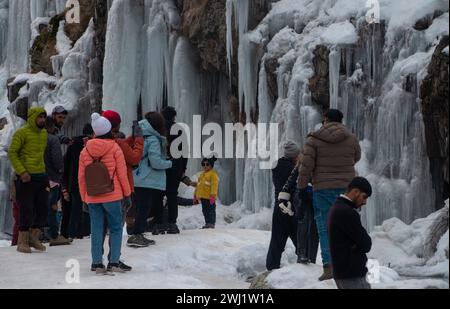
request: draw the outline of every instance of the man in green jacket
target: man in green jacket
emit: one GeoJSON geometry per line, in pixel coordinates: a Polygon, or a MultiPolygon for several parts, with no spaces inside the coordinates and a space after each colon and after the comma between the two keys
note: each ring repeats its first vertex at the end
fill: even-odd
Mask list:
{"type": "Polygon", "coordinates": [[[26,125],[18,130],[14,134],[8,155],[12,165],[17,175],[16,185],[17,199],[20,209],[19,231],[17,251],[24,253],[31,253],[31,247],[41,251],[47,250],[40,241],[41,228],[46,225],[47,217],[47,207],[49,190],[49,182],[46,172],[44,160],[44,155],[47,143],[47,133],[45,129],[46,111],[42,108],[31,108],[28,112],[28,120],[26,125]]]}

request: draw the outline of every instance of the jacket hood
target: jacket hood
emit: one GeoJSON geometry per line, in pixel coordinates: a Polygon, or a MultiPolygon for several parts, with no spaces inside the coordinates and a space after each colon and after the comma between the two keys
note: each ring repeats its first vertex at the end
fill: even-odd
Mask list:
{"type": "Polygon", "coordinates": [[[139,122],[139,124],[143,131],[144,137],[153,136],[157,137],[161,142],[161,143],[165,144],[167,141],[166,137],[165,137],[160,134],[152,127],[148,121],[144,119],[139,122]]]}
{"type": "Polygon", "coordinates": [[[113,140],[107,139],[93,139],[89,141],[88,140],[86,147],[88,154],[94,157],[103,157],[107,152],[111,151],[114,146],[117,143],[113,140]]]}
{"type": "Polygon", "coordinates": [[[27,123],[33,130],[40,131],[46,129],[44,128],[38,128],[36,124],[36,119],[39,115],[44,114],[46,114],[46,110],[43,108],[37,107],[33,107],[35,108],[30,108],[28,111],[28,116],[27,123]]]}
{"type": "Polygon", "coordinates": [[[336,144],[341,142],[348,138],[352,134],[343,124],[335,122],[325,124],[322,128],[315,132],[310,134],[310,136],[330,144],[336,144]]]}

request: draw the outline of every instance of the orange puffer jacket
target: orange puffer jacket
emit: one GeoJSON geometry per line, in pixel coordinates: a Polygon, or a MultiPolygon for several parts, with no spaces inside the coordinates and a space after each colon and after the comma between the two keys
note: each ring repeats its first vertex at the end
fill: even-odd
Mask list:
{"type": "Polygon", "coordinates": [[[122,200],[123,198],[131,195],[131,190],[127,175],[127,168],[123,153],[118,144],[114,140],[94,139],[88,142],[85,148],[80,154],[79,171],[78,177],[81,199],[88,204],[92,204],[107,203],[122,200]],[[94,161],[91,155],[97,158],[101,157],[101,161],[105,164],[111,177],[114,175],[114,191],[100,196],[88,196],[85,178],[85,168],[94,161]]]}

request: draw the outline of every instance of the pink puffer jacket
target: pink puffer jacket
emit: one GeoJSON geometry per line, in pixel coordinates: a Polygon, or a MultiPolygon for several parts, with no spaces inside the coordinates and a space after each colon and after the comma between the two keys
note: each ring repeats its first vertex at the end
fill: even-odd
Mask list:
{"type": "Polygon", "coordinates": [[[79,182],[80,194],[83,201],[88,204],[107,203],[122,200],[123,198],[131,195],[131,190],[127,175],[127,168],[123,153],[121,149],[114,140],[94,139],[89,141],[83,150],[80,155],[78,180],[79,182]],[[110,193],[99,196],[88,196],[87,191],[85,177],[85,168],[93,162],[91,155],[97,158],[101,156],[103,162],[107,167],[111,177],[114,173],[114,191],[110,193]]]}

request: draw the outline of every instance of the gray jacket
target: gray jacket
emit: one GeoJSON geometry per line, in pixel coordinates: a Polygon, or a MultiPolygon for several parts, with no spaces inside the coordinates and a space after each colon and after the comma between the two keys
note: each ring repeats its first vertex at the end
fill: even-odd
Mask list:
{"type": "Polygon", "coordinates": [[[57,136],[52,134],[48,134],[47,145],[44,156],[44,160],[47,174],[50,180],[54,182],[61,183],[64,166],[63,156],[60,141],[57,136]]]}

